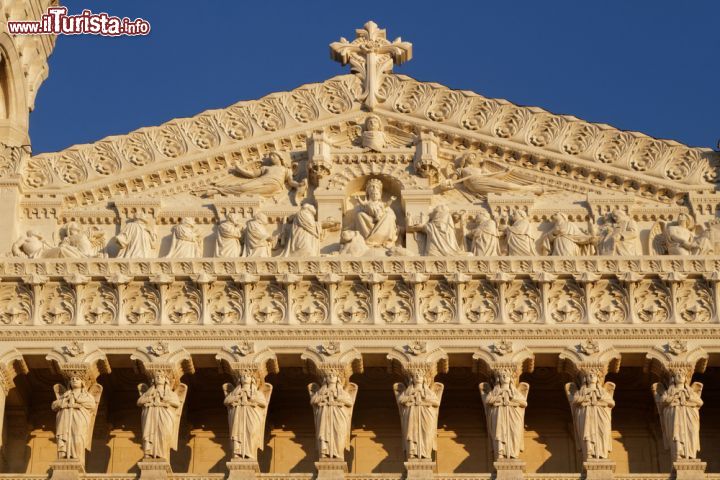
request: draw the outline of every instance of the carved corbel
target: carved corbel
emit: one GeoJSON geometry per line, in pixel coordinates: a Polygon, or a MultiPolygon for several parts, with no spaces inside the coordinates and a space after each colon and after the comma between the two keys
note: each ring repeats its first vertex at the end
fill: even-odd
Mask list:
{"type": "Polygon", "coordinates": [[[713,310],[714,314],[711,321],[716,323],[720,322],[720,273],[716,271],[703,275],[704,279],[711,284],[712,288],[714,306],[713,310]]]}
{"type": "Polygon", "coordinates": [[[516,277],[514,275],[503,272],[498,272],[489,278],[489,281],[493,283],[496,287],[498,292],[498,315],[501,323],[506,323],[508,319],[507,288],[509,283],[516,277]]]}
{"type": "Polygon", "coordinates": [[[442,348],[429,346],[426,342],[416,341],[395,348],[387,355],[391,370],[402,377],[403,381],[394,384],[393,388],[401,419],[403,443],[406,460],[407,478],[427,478],[434,465],[433,454],[437,449],[437,423],[444,385],[434,381],[436,374],[448,372],[448,355],[442,348]]]}
{"type": "Polygon", "coordinates": [[[310,177],[314,184],[318,185],[321,179],[329,175],[332,170],[331,147],[326,135],[323,131],[317,131],[307,138],[307,147],[308,169],[310,177]]]}
{"type": "Polygon", "coordinates": [[[227,465],[230,472],[230,478],[241,479],[255,478],[259,470],[257,462],[257,451],[263,449],[266,416],[273,386],[264,380],[269,373],[277,373],[279,369],[275,353],[268,348],[257,350],[252,342],[247,341],[228,347],[223,348],[216,356],[220,370],[232,376],[234,382],[223,384],[224,403],[228,410],[228,416],[230,436],[230,449],[233,458],[227,465]]]}
{"type": "Polygon", "coordinates": [[[601,279],[601,275],[591,272],[582,272],[584,273],[573,275],[574,278],[583,288],[585,304],[586,305],[584,323],[592,323],[594,316],[594,312],[591,311],[592,307],[592,291],[597,281],[601,279]]]}
{"type": "Polygon", "coordinates": [[[307,349],[301,355],[307,371],[319,379],[319,383],[309,383],[308,389],[315,419],[316,431],[316,440],[319,459],[317,466],[319,478],[331,476],[330,472],[341,470],[344,474],[347,470],[344,456],[345,452],[350,446],[351,422],[353,409],[359,386],[349,381],[353,373],[363,373],[363,363],[361,353],[354,348],[345,348],[338,342],[327,342],[307,349]],[[337,465],[333,468],[327,467],[328,462],[337,465]]]}
{"type": "Polygon", "coordinates": [[[420,133],[416,141],[416,148],[413,165],[417,173],[424,178],[428,178],[431,184],[437,183],[439,176],[440,166],[438,158],[439,143],[437,138],[434,133],[425,131],[420,133]]]}
{"type": "Polygon", "coordinates": [[[671,307],[670,318],[673,323],[682,323],[682,319],[679,313],[678,304],[678,289],[679,283],[687,279],[687,275],[674,271],[663,273],[659,275],[661,279],[670,285],[670,295],[671,299],[670,304],[671,307]]]}
{"type": "Polygon", "coordinates": [[[531,279],[537,283],[540,287],[541,297],[541,318],[543,323],[554,323],[550,311],[550,302],[549,293],[552,283],[557,279],[557,275],[551,274],[543,271],[539,273],[531,274],[531,279]]]}
{"type": "Polygon", "coordinates": [[[103,388],[97,381],[98,375],[111,373],[106,354],[97,348],[88,348],[83,343],[75,342],[55,348],[46,357],[53,371],[64,378],[65,384],[54,384],[55,399],[52,404],[52,408],[56,413],[56,428],[55,432],[58,462],[52,465],[53,477],[61,476],[70,471],[84,472],[85,451],[91,449],[94,424],[103,388]]]}
{"type": "Polygon", "coordinates": [[[558,371],[568,373],[572,380],[565,385],[566,395],[571,408],[575,432],[576,446],[581,452],[585,464],[586,476],[599,475],[597,463],[603,463],[610,475],[614,469],[614,463],[608,461],[612,446],[611,412],[615,404],[613,397],[616,384],[604,381],[608,372],[615,373],[619,371],[621,356],[615,348],[604,348],[595,340],[589,339],[562,351],[559,356],[558,371]]]}
{"type": "MultiPolygon", "coordinates": [[[[5,406],[6,398],[11,389],[15,387],[15,379],[18,374],[27,374],[29,370],[27,365],[23,357],[18,350],[13,348],[5,351],[0,354],[0,431],[1,433],[5,416],[5,406]]],[[[2,446],[2,435],[0,435],[0,446],[2,446]]]]}
{"type": "Polygon", "coordinates": [[[130,357],[135,363],[136,370],[144,374],[151,383],[138,385],[139,398],[138,405],[143,408],[142,425],[142,444],[145,460],[139,464],[142,479],[143,472],[158,471],[169,472],[169,457],[171,448],[177,451],[180,420],[187,392],[187,386],[179,381],[184,373],[194,373],[194,365],[190,355],[183,347],[173,351],[167,342],[159,341],[154,344],[139,348],[130,357]]]}
{"type": "Polygon", "coordinates": [[[672,340],[661,346],[656,347],[646,355],[645,370],[659,378],[659,382],[653,383],[652,388],[660,419],[665,449],[669,450],[677,478],[699,478],[707,465],[698,458],[700,447],[700,423],[699,410],[703,403],[701,397],[703,385],[699,382],[692,382],[693,373],[703,373],[708,363],[708,354],[703,348],[689,346],[684,340],[672,340]]]}
{"type": "Polygon", "coordinates": [[[322,284],[326,286],[328,293],[328,309],[329,323],[333,324],[336,323],[337,317],[335,312],[336,304],[337,286],[343,281],[344,277],[334,273],[327,273],[329,274],[319,275],[315,278],[322,284]]]}
{"type": "Polygon", "coordinates": [[[498,478],[516,478],[524,470],[524,462],[518,459],[524,448],[524,417],[529,389],[529,384],[518,381],[522,373],[531,373],[534,368],[534,354],[526,347],[518,347],[508,340],[500,340],[488,346],[480,348],[473,356],[475,367],[481,378],[486,378],[490,380],[479,384],[487,424],[487,428],[494,454],[496,474],[498,478]]]}

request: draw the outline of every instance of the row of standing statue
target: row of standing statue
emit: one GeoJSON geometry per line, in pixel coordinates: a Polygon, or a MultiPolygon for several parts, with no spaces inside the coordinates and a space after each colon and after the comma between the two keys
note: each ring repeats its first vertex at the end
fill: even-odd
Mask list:
{"type": "MultiPolygon", "coordinates": [[[[514,365],[493,370],[490,381],[479,384],[488,430],[496,460],[518,459],[523,451],[525,409],[528,404],[529,384],[519,381],[514,365]]],[[[418,368],[408,370],[403,381],[393,386],[401,419],[404,449],[408,460],[431,460],[436,449],[437,420],[444,386],[433,380],[426,369],[418,368]]],[[[603,368],[581,372],[577,380],[566,385],[567,397],[572,411],[576,442],[585,459],[607,459],[611,450],[611,415],[615,385],[604,381],[603,368]]],[[[652,385],[666,444],[674,460],[695,459],[700,449],[699,430],[699,410],[703,403],[700,397],[703,384],[691,382],[686,370],[674,370],[664,381],[652,385]]],[[[179,424],[188,387],[159,368],[152,372],[150,385],[140,384],[137,405],[142,408],[142,446],[145,458],[169,460],[170,449],[177,449],[179,424]]],[[[344,451],[349,448],[352,412],[358,389],[341,370],[322,371],[320,382],[308,385],[310,401],[314,414],[318,453],[321,459],[344,459],[344,451]]],[[[264,443],[265,421],[273,387],[253,372],[237,374],[234,382],[223,385],[228,413],[231,452],[234,459],[255,460],[264,443]]],[[[56,434],[58,458],[84,462],[84,451],[90,448],[95,415],[103,388],[78,374],[69,376],[67,387],[56,385],[56,399],[51,408],[57,413],[56,434]]]]}

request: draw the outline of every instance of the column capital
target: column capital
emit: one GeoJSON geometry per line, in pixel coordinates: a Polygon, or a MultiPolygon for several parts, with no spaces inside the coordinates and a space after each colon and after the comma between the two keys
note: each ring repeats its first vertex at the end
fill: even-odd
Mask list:
{"type": "Polygon", "coordinates": [[[435,376],[439,373],[447,373],[449,366],[449,359],[447,354],[441,347],[433,345],[423,341],[411,341],[406,344],[393,348],[387,356],[390,363],[391,370],[401,374],[405,377],[410,377],[415,372],[421,372],[428,382],[432,382],[435,376]]]}
{"type": "Polygon", "coordinates": [[[264,382],[264,378],[270,373],[278,373],[279,367],[276,354],[268,347],[260,348],[253,342],[245,341],[228,347],[224,347],[215,357],[221,370],[237,379],[244,375],[250,375],[254,376],[260,385],[264,382]]]}
{"type": "Polygon", "coordinates": [[[577,380],[579,376],[591,372],[596,373],[602,381],[608,373],[618,373],[621,361],[621,354],[613,347],[604,345],[596,340],[591,339],[587,339],[564,349],[559,355],[558,371],[570,374],[573,378],[577,380]]]}
{"type": "Polygon", "coordinates": [[[14,379],[19,374],[27,374],[29,370],[27,365],[21,353],[16,349],[13,348],[0,353],[0,387],[5,395],[14,387],[14,379]]]}
{"type": "Polygon", "coordinates": [[[683,340],[674,339],[655,347],[646,354],[645,371],[655,373],[661,378],[665,379],[675,373],[681,371],[685,373],[688,383],[694,373],[700,373],[704,372],[708,361],[708,353],[701,347],[689,343],[683,340]]]}
{"type": "Polygon", "coordinates": [[[130,358],[135,362],[136,370],[152,379],[154,373],[158,371],[165,373],[173,385],[177,385],[184,373],[194,373],[194,366],[191,355],[182,347],[175,349],[167,342],[159,341],[153,344],[137,348],[130,358]]]}
{"type": "Polygon", "coordinates": [[[506,340],[498,340],[491,344],[480,348],[472,355],[475,362],[475,368],[478,373],[492,374],[501,371],[512,375],[513,379],[517,381],[522,373],[531,373],[534,369],[534,355],[525,345],[518,345],[506,340]]]}
{"type": "Polygon", "coordinates": [[[353,373],[362,373],[364,369],[362,355],[355,347],[347,347],[338,342],[331,341],[307,348],[302,354],[301,358],[305,363],[305,370],[308,372],[321,378],[329,374],[335,374],[339,377],[345,387],[348,383],[350,378],[353,373]]]}
{"type": "Polygon", "coordinates": [[[69,380],[73,377],[80,377],[86,382],[88,387],[95,383],[100,374],[106,374],[110,373],[111,369],[105,353],[96,346],[88,346],[81,342],[74,341],[67,344],[56,347],[46,356],[46,360],[50,362],[51,368],[54,372],[63,376],[65,380],[69,380]]]}

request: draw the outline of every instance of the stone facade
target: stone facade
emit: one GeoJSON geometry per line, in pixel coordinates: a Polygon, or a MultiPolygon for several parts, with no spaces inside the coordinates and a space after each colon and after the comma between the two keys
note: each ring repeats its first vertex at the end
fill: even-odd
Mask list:
{"type": "MultiPolygon", "coordinates": [[[[412,59],[412,46],[368,22],[351,40],[331,43],[332,58],[351,67],[352,73],[284,92],[53,153],[31,156],[16,139],[27,139],[27,111],[42,78],[53,41],[29,39],[39,55],[18,59],[18,40],[0,33],[6,69],[0,71],[6,114],[0,212],[8,226],[0,235],[0,351],[3,478],[185,478],[370,479],[671,478],[720,478],[720,232],[717,153],[445,87],[392,73],[393,66],[412,59]]],[[[11,4],[6,15],[29,18],[46,6],[31,2],[31,11],[11,4]]]]}

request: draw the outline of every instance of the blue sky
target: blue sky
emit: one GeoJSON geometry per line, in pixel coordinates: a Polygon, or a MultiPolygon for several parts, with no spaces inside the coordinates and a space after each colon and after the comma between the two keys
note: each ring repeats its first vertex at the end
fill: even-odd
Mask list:
{"type": "Polygon", "coordinates": [[[544,109],[696,146],[714,147],[720,135],[720,1],[623,0],[581,1],[576,0],[454,1],[310,1],[153,0],[61,1],[74,14],[85,8],[131,18],[142,17],[151,22],[152,30],[148,37],[103,38],[83,35],[60,37],[50,61],[50,75],[41,88],[31,118],[31,135],[34,153],[53,151],[181,117],[328,78],[348,70],[329,60],[328,44],[342,36],[354,39],[354,29],[373,18],[393,38],[400,36],[414,44],[414,59],[395,70],[416,78],[544,109]]]}

